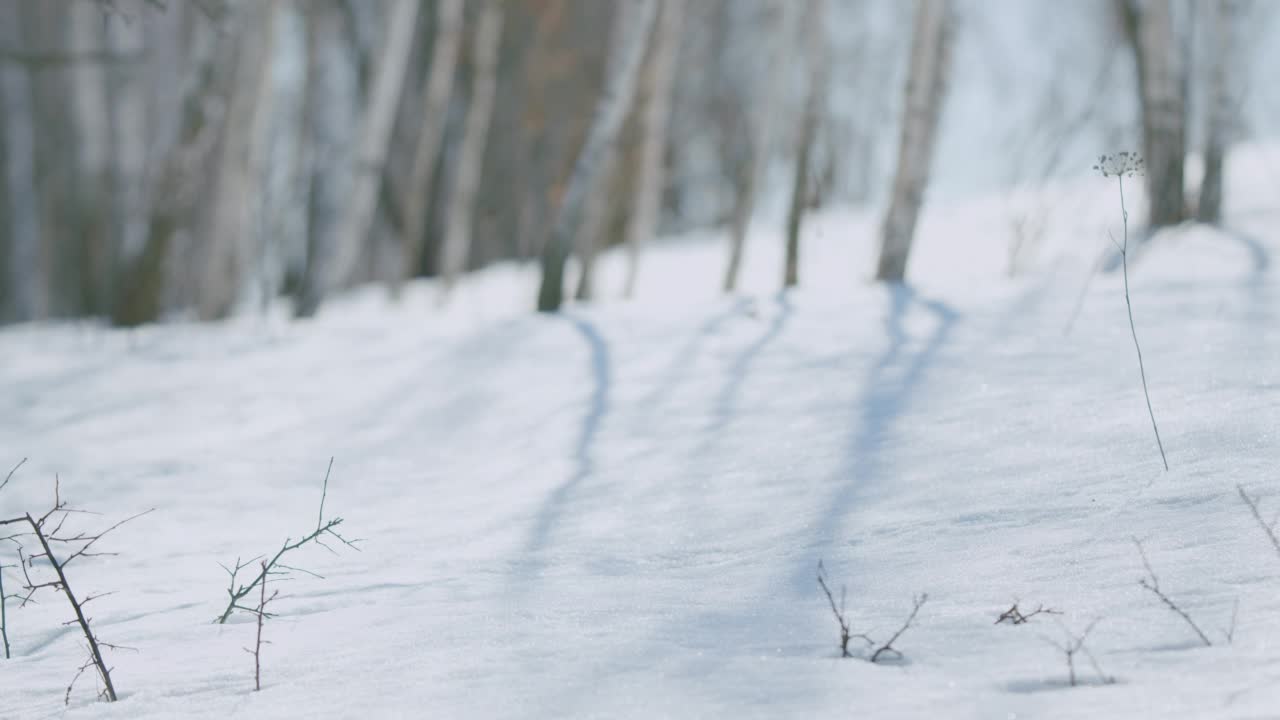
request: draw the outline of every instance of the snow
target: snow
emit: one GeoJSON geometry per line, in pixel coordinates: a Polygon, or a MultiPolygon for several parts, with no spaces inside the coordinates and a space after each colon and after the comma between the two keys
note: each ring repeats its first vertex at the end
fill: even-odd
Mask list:
{"type": "MultiPolygon", "coordinates": [[[[1100,179],[929,207],[904,289],[870,284],[877,214],[833,209],[808,226],[799,290],[779,296],[776,223],[761,224],[750,239],[742,296],[718,297],[724,238],[709,234],[662,241],[645,256],[638,299],[534,317],[535,269],[510,265],[475,274],[443,312],[431,283],[416,284],[398,306],[377,289],[358,290],[306,323],[254,316],[219,325],[174,324],[124,333],[76,323],[22,326],[0,330],[0,464],[31,458],[0,495],[0,518],[48,506],[55,474],[72,505],[102,513],[72,519],[90,529],[151,507],[157,509],[102,541],[117,556],[88,559],[70,571],[78,593],[117,591],[89,605],[100,637],[135,649],[109,653],[121,702],[97,703],[87,675],[63,707],[63,693],[84,653],[59,596],[8,613],[14,659],[0,662],[0,718],[571,717],[1265,717],[1280,706],[1280,560],[1235,493],[1238,483],[1261,495],[1264,517],[1280,510],[1273,470],[1280,461],[1275,277],[1276,211],[1260,150],[1233,157],[1229,233],[1193,227],[1170,231],[1139,254],[1132,278],[1135,317],[1171,471],[1162,471],[1143,401],[1118,273],[1094,278],[1070,334],[1063,333],[1091,267],[1120,223],[1113,186],[1100,179]],[[252,617],[213,625],[226,600],[222,564],[268,552],[313,528],[328,458],[336,456],[326,506],[364,550],[307,548],[288,560],[325,578],[298,575],[285,584],[266,632],[263,691],[252,692],[252,617]],[[915,624],[894,644],[906,658],[888,665],[838,659],[838,628],[814,579],[821,559],[835,585],[846,584],[852,629],[884,641],[908,615],[913,594],[930,594],[915,624]],[[1066,687],[1066,662],[1051,642],[1100,618],[1087,646],[1115,684],[1066,687]],[[1011,212],[1048,209],[1047,231],[1008,277],[1011,212]],[[1215,642],[1204,648],[1184,622],[1138,585],[1144,570],[1131,538],[1141,538],[1162,587],[1215,642]],[[1014,601],[1062,611],[1017,627],[993,623],[1014,601]],[[1221,642],[1239,600],[1234,643],[1221,642]]],[[[599,282],[616,293],[625,267],[622,255],[604,257],[599,282]]]]}

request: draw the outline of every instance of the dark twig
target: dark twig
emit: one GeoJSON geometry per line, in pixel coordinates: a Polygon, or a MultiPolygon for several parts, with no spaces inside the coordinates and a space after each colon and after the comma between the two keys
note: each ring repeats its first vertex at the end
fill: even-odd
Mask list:
{"type": "Polygon", "coordinates": [[[44,556],[48,561],[57,575],[59,588],[68,600],[76,616],[76,620],[87,640],[92,661],[96,667],[105,687],[105,696],[111,703],[118,699],[110,676],[110,672],[104,661],[96,638],[82,609],[82,604],[78,602],[65,574],[63,565],[55,557],[41,526],[31,515],[27,513],[26,517],[44,552],[44,556]]]}
{"type": "Polygon", "coordinates": [[[2,482],[0,482],[0,490],[2,490],[10,481],[19,468],[20,468],[27,462],[27,458],[24,458],[16,464],[7,474],[2,482]]]}
{"type": "Polygon", "coordinates": [[[1050,615],[1059,615],[1063,614],[1059,611],[1039,605],[1035,610],[1029,613],[1025,613],[1021,610],[1016,600],[1011,607],[1000,615],[994,624],[1002,624],[1006,623],[1016,625],[1024,624],[1037,615],[1043,614],[1050,615]]]}
{"type": "Polygon", "coordinates": [[[1137,537],[1132,538],[1141,558],[1148,577],[1139,581],[1139,585],[1159,598],[1166,607],[1181,617],[1193,630],[1206,647],[1213,644],[1206,635],[1196,624],[1189,615],[1175,603],[1160,589],[1158,579],[1149,562],[1142,544],[1137,537]]]}
{"type": "Polygon", "coordinates": [[[818,566],[817,580],[828,600],[832,611],[840,627],[840,649],[842,658],[849,658],[854,656],[847,650],[850,639],[855,637],[863,639],[869,645],[873,644],[869,637],[861,634],[855,635],[851,634],[849,623],[845,615],[846,586],[841,587],[841,600],[838,606],[826,581],[825,569],[820,559],[818,566]]]}
{"type": "Polygon", "coordinates": [[[4,589],[3,576],[4,565],[0,565],[0,638],[3,642],[4,653],[5,659],[11,659],[10,644],[7,629],[7,596],[4,589]]]}
{"type": "MultiPolygon", "coordinates": [[[[358,539],[347,539],[335,529],[344,522],[341,517],[324,520],[323,509],[327,495],[327,487],[329,472],[327,470],[322,491],[319,520],[315,529],[297,541],[291,542],[289,537],[270,559],[260,563],[260,570],[248,583],[237,585],[238,573],[250,564],[237,561],[234,569],[221,565],[230,577],[227,590],[228,604],[224,610],[214,621],[223,625],[236,609],[252,611],[240,602],[256,589],[266,578],[269,574],[280,574],[278,569],[297,570],[280,562],[283,556],[311,542],[334,551],[322,542],[326,536],[334,538],[348,547],[358,551],[358,539]]],[[[330,470],[333,461],[331,457],[330,470]]]]}
{"type": "MultiPolygon", "coordinates": [[[[267,582],[264,574],[264,578],[260,585],[260,599],[256,609],[245,609],[256,616],[256,637],[254,649],[243,648],[245,651],[253,655],[255,668],[255,691],[261,691],[261,648],[265,641],[262,638],[264,620],[271,615],[266,611],[267,605],[277,597],[278,590],[272,592],[269,598],[266,593],[267,582]]],[[[266,561],[261,562],[263,572],[270,576],[266,566],[266,561]]]]}
{"type": "Polygon", "coordinates": [[[1239,598],[1237,597],[1233,604],[1233,609],[1230,622],[1227,629],[1223,631],[1224,636],[1228,645],[1233,644],[1234,636],[1236,630],[1239,604],[1239,598]]]}
{"type": "Polygon", "coordinates": [[[1275,522],[1268,523],[1262,518],[1258,503],[1258,499],[1250,496],[1245,490],[1242,485],[1237,485],[1237,489],[1240,496],[1276,551],[1280,556],[1280,538],[1278,538],[1275,529],[1275,522]]]}
{"type": "Polygon", "coordinates": [[[1089,623],[1083,632],[1076,634],[1067,629],[1065,625],[1058,621],[1059,625],[1063,632],[1065,639],[1062,643],[1044,637],[1049,644],[1063,652],[1068,668],[1068,675],[1069,685],[1073,687],[1078,686],[1078,681],[1075,668],[1075,655],[1082,652],[1089,661],[1102,684],[1114,684],[1114,679],[1104,674],[1093,655],[1085,646],[1085,641],[1102,618],[1098,618],[1089,623]]]}
{"type": "Polygon", "coordinates": [[[890,639],[874,652],[870,658],[870,662],[875,663],[879,660],[882,655],[886,653],[893,653],[894,657],[901,658],[903,654],[893,647],[893,643],[910,628],[916,617],[921,607],[928,601],[928,594],[921,594],[913,598],[913,609],[901,627],[894,633],[890,639]]]}

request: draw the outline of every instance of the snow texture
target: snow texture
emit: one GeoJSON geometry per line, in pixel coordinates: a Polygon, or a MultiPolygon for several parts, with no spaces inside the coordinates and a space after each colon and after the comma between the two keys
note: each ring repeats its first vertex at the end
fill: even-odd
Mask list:
{"type": "MultiPolygon", "coordinates": [[[[31,458],[0,496],[0,518],[48,506],[55,474],[72,504],[104,514],[72,519],[88,528],[154,506],[157,510],[103,540],[114,556],[88,559],[70,571],[80,593],[117,591],[89,606],[101,638],[133,649],[109,653],[120,702],[98,703],[87,675],[64,708],[62,695],[84,652],[60,597],[8,612],[14,659],[0,662],[0,718],[940,717],[951,718],[1272,718],[1280,706],[1280,560],[1235,493],[1238,482],[1261,496],[1264,517],[1280,511],[1280,394],[1275,192],[1258,151],[1233,158],[1228,230],[1171,229],[1137,252],[1132,279],[1135,317],[1171,471],[1162,471],[1143,400],[1117,272],[1094,278],[1069,335],[1063,329],[1119,215],[1113,184],[1100,179],[927,209],[905,288],[871,284],[877,214],[831,210],[806,227],[799,291],[778,296],[781,245],[774,222],[758,226],[749,241],[742,297],[716,298],[725,239],[711,235],[660,242],[646,258],[636,301],[534,317],[535,269],[505,265],[466,279],[447,311],[435,311],[436,287],[421,282],[396,306],[377,288],[355,292],[310,322],[286,323],[277,314],[206,326],[179,323],[127,332],[76,323],[21,326],[0,331],[0,465],[31,458]],[[337,456],[326,502],[364,551],[304,549],[289,561],[321,575],[284,581],[265,632],[263,691],[252,693],[252,616],[212,624],[225,603],[224,563],[265,553],[313,528],[328,457],[337,456]],[[852,630],[885,640],[906,616],[914,593],[930,593],[916,623],[895,643],[905,658],[885,665],[838,657],[838,628],[814,578],[819,559],[847,593],[852,630]],[[1087,646],[1114,684],[1097,684],[1087,661],[1078,664],[1083,686],[1069,689],[1063,655],[1049,643],[1098,619],[1087,646]],[[1162,587],[1215,642],[1205,648],[1183,621],[1145,590],[1133,536],[1142,540],[1162,587]],[[1045,237],[1022,247],[1019,276],[1007,278],[1013,212],[1047,212],[1045,237]],[[1015,627],[994,622],[1015,601],[1062,611],[1015,627]],[[1239,600],[1234,643],[1222,640],[1239,600]]],[[[621,290],[625,258],[603,257],[598,280],[606,295],[621,290]]]]}

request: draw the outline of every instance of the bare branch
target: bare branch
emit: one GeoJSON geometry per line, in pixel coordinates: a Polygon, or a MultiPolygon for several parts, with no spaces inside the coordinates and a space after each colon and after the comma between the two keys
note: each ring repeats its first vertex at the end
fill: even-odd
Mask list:
{"type": "Polygon", "coordinates": [[[1280,556],[1280,538],[1278,538],[1274,528],[1274,522],[1269,524],[1264,521],[1261,515],[1257,498],[1251,497],[1245,490],[1242,485],[1237,485],[1237,489],[1240,496],[1276,551],[1280,556]]]}
{"type": "Polygon", "coordinates": [[[1176,604],[1160,589],[1158,579],[1148,560],[1144,549],[1137,537],[1132,537],[1132,540],[1138,550],[1148,577],[1139,581],[1140,586],[1152,593],[1161,600],[1163,604],[1182,618],[1193,630],[1206,647],[1213,644],[1206,635],[1196,624],[1189,615],[1176,604]]]}
{"type": "Polygon", "coordinates": [[[870,659],[871,663],[876,663],[884,653],[893,653],[895,657],[902,658],[902,653],[893,647],[893,643],[910,628],[922,606],[928,601],[928,594],[922,594],[913,598],[913,608],[909,616],[900,628],[893,634],[891,638],[873,653],[870,659]]]}
{"type": "Polygon", "coordinates": [[[15,465],[8,473],[0,484],[0,490],[2,490],[10,481],[19,468],[20,468],[28,461],[25,457],[15,465]]]}

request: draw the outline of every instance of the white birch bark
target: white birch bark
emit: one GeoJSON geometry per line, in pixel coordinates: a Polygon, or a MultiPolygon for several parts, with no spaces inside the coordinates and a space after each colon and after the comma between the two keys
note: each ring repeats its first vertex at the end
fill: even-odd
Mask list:
{"type": "Polygon", "coordinates": [[[541,285],[536,308],[542,312],[558,312],[563,300],[563,279],[565,262],[579,222],[585,198],[590,189],[599,179],[599,172],[609,151],[615,143],[622,124],[633,102],[639,72],[656,12],[656,0],[620,0],[611,36],[614,50],[610,59],[604,92],[599,102],[585,143],[579,154],[560,205],[543,256],[541,285]]]}
{"type": "Polygon", "coordinates": [[[437,28],[433,44],[427,84],[423,97],[421,130],[418,137],[405,198],[405,237],[402,244],[405,250],[402,274],[399,280],[408,280],[416,275],[421,264],[424,250],[427,213],[431,200],[432,180],[441,143],[445,132],[449,103],[452,92],[462,35],[463,15],[463,0],[437,0],[437,28]]]}
{"type": "Polygon", "coordinates": [[[501,0],[486,0],[473,43],[472,71],[473,75],[472,95],[462,142],[457,160],[458,166],[448,208],[447,221],[440,265],[443,279],[442,300],[450,292],[458,277],[465,269],[470,250],[475,200],[481,174],[497,83],[496,74],[504,14],[501,0]]]}
{"type": "Polygon", "coordinates": [[[373,89],[361,122],[355,158],[356,174],[349,201],[339,220],[331,249],[326,256],[311,258],[315,275],[299,298],[296,311],[300,316],[314,315],[324,297],[348,282],[373,225],[384,164],[410,55],[420,0],[395,0],[386,18],[387,30],[375,68],[373,89]]]}
{"type": "Polygon", "coordinates": [[[1211,0],[1205,9],[1208,15],[1208,39],[1209,69],[1207,98],[1208,106],[1206,114],[1207,124],[1204,159],[1205,166],[1197,210],[1197,219],[1201,222],[1215,224],[1219,222],[1222,215],[1225,155],[1230,142],[1231,128],[1235,100],[1230,73],[1235,51],[1235,36],[1236,8],[1233,0],[1211,0]]]}
{"type": "Polygon", "coordinates": [[[783,288],[789,288],[798,285],[799,246],[801,225],[809,201],[812,158],[817,130],[823,110],[827,83],[829,56],[826,47],[825,0],[809,0],[805,8],[805,38],[809,59],[809,85],[797,143],[795,172],[791,200],[787,220],[783,288]]]}
{"type": "Polygon", "coordinates": [[[1137,31],[1141,98],[1144,122],[1144,138],[1150,220],[1148,225],[1153,229],[1182,222],[1185,215],[1183,188],[1186,124],[1185,101],[1185,74],[1173,15],[1172,0],[1150,0],[1139,10],[1137,31]]]}
{"type": "Polygon", "coordinates": [[[944,99],[950,62],[951,9],[949,0],[918,0],[906,86],[897,165],[889,208],[882,227],[882,246],[877,275],[878,281],[903,282],[924,193],[928,183],[934,147],[944,99]]]}
{"type": "Polygon", "coordinates": [[[749,114],[754,118],[750,152],[744,168],[731,219],[729,253],[723,285],[723,289],[727,294],[735,291],[745,253],[746,238],[756,206],[757,196],[767,177],[776,126],[777,108],[773,103],[782,84],[783,56],[791,38],[791,0],[768,0],[770,21],[774,27],[766,81],[761,99],[755,103],[749,114]]]}
{"type": "MultiPolygon", "coordinates": [[[[48,294],[41,289],[42,261],[40,246],[42,233],[35,173],[35,124],[31,73],[24,65],[17,63],[0,63],[0,107],[6,115],[4,123],[6,160],[5,168],[10,226],[4,229],[9,233],[9,256],[6,263],[8,275],[4,282],[10,287],[10,316],[16,320],[29,320],[42,318],[48,314],[48,294]]],[[[16,6],[10,6],[0,17],[0,39],[8,47],[22,49],[24,44],[16,6]]]]}
{"type": "Polygon", "coordinates": [[[642,245],[655,235],[659,225],[665,176],[664,160],[674,85],[674,73],[679,53],[686,0],[660,0],[661,7],[655,29],[650,61],[643,88],[644,106],[641,122],[641,148],[636,202],[627,226],[628,267],[624,291],[624,295],[629,298],[633,296],[638,275],[642,245]]]}

